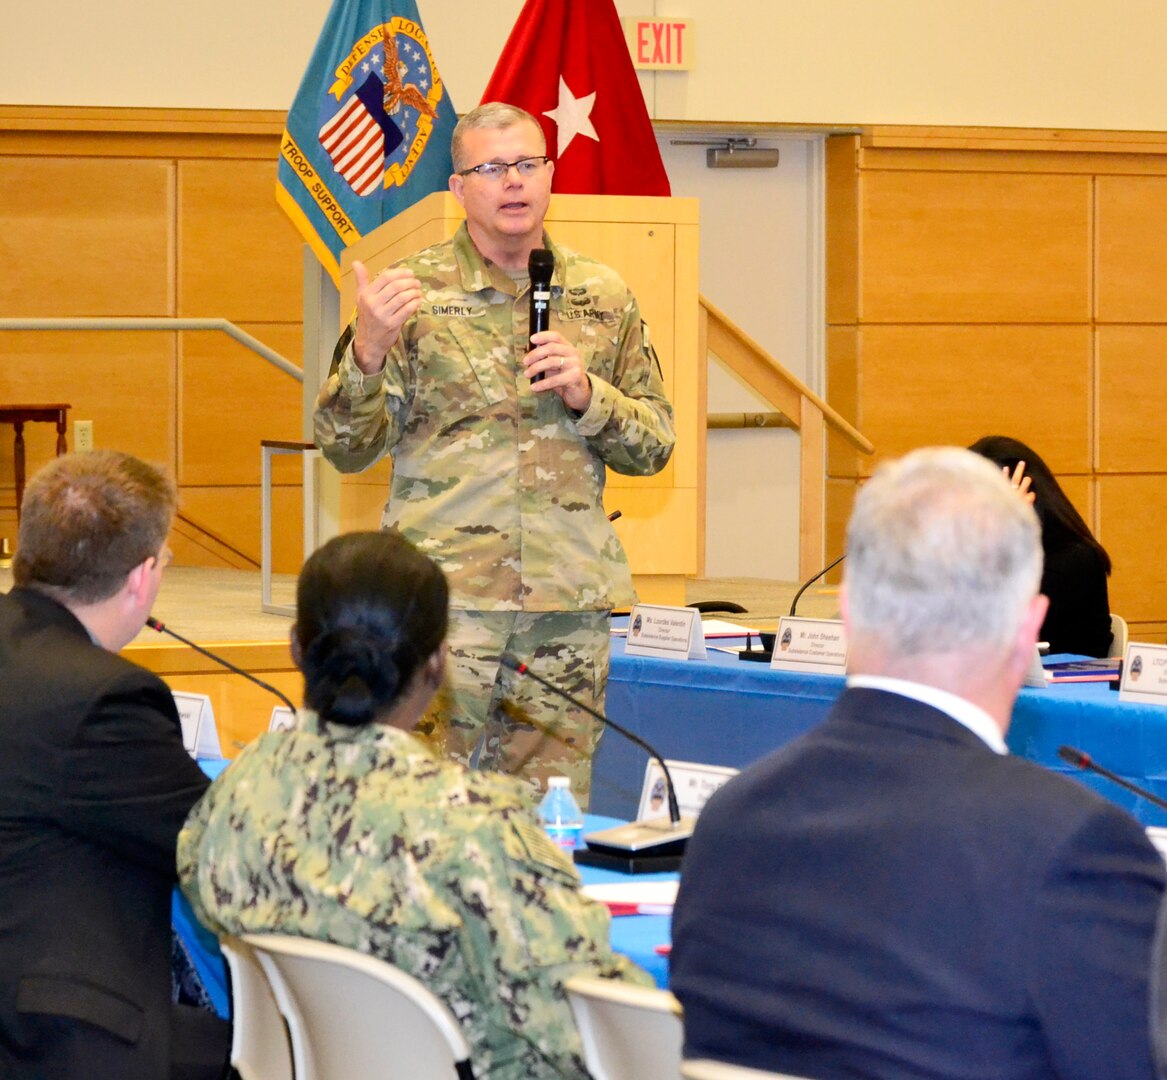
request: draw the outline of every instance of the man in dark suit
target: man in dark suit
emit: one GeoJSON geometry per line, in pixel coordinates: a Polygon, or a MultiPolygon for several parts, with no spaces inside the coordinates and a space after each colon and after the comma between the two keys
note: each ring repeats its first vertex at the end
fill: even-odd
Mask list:
{"type": "Polygon", "coordinates": [[[174,485],[154,468],[124,454],[109,451],[58,458],[35,476],[25,490],[12,591],[0,597],[0,1076],[10,1080],[148,1080],[221,1075],[225,1061],[229,1028],[209,1014],[170,1005],[170,907],[177,833],[208,782],[184,749],[174,700],[162,680],[117,655],[143,626],[159,588],[176,501],[174,485]]]}
{"type": "Polygon", "coordinates": [[[1148,1030],[1149,951],[1164,883],[1163,864],[1134,819],[1084,787],[1007,753],[1004,737],[1047,605],[1037,591],[1041,572],[1040,528],[1032,511],[994,467],[961,449],[919,451],[880,470],[859,494],[849,528],[843,614],[849,640],[848,687],[823,724],[729,782],[705,807],[687,852],[674,918],[670,984],[685,1009],[685,1057],[704,1057],[826,1080],[858,1077],[933,1080],[1121,1080],[1153,1077],[1148,1030]]]}

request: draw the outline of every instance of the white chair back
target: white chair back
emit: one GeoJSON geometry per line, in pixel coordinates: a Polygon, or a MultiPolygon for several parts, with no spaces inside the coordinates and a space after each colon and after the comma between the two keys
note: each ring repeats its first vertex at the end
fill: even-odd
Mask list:
{"type": "Polygon", "coordinates": [[[680,1075],[687,1080],[808,1080],[806,1078],[788,1074],[755,1069],[704,1059],[683,1061],[680,1075]]]}
{"type": "Polygon", "coordinates": [[[638,987],[620,981],[577,975],[566,982],[565,988],[581,1037],[586,1065],[595,1080],[678,1080],[680,1070],[683,1035],[680,1004],[669,991],[638,987]]]}
{"type": "Polygon", "coordinates": [[[386,962],[357,951],[310,939],[281,935],[246,935],[243,940],[253,948],[269,980],[290,1032],[296,1080],[469,1080],[473,1080],[469,1045],[459,1025],[445,1005],[417,979],[386,962]]]}
{"type": "Polygon", "coordinates": [[[244,941],[225,935],[219,942],[231,974],[233,1028],[231,1063],[243,1080],[293,1080],[291,1048],[287,1029],[266,976],[250,947],[244,941]]]}
{"type": "Polygon", "coordinates": [[[1110,621],[1112,638],[1108,656],[1113,657],[1125,657],[1129,638],[1128,626],[1124,618],[1114,613],[1110,613],[1110,621]]]}

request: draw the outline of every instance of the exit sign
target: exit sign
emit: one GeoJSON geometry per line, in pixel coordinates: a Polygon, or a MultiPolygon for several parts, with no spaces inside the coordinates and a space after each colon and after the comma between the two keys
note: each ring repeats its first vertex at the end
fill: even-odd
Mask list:
{"type": "Polygon", "coordinates": [[[693,66],[695,40],[692,20],[633,16],[622,19],[626,39],[635,68],[642,70],[690,70],[693,66]]]}

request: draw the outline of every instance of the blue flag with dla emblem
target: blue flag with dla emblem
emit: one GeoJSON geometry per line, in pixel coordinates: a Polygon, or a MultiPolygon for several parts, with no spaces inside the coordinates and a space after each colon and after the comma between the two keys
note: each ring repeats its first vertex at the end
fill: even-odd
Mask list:
{"type": "Polygon", "coordinates": [[[288,115],[278,163],[277,200],[339,286],[339,256],[343,249],[428,194],[446,189],[452,168],[450,141],[457,118],[437,68],[413,0],[334,0],[316,47],[288,115]]]}

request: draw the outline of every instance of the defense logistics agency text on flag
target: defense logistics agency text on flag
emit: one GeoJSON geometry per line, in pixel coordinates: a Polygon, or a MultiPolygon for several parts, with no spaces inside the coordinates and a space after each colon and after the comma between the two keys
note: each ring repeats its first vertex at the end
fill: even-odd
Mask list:
{"type": "Polygon", "coordinates": [[[338,285],[340,251],[431,192],[445,190],[452,167],[449,144],[457,117],[437,68],[413,0],[334,0],[319,40],[288,115],[278,163],[277,199],[338,285]]]}

